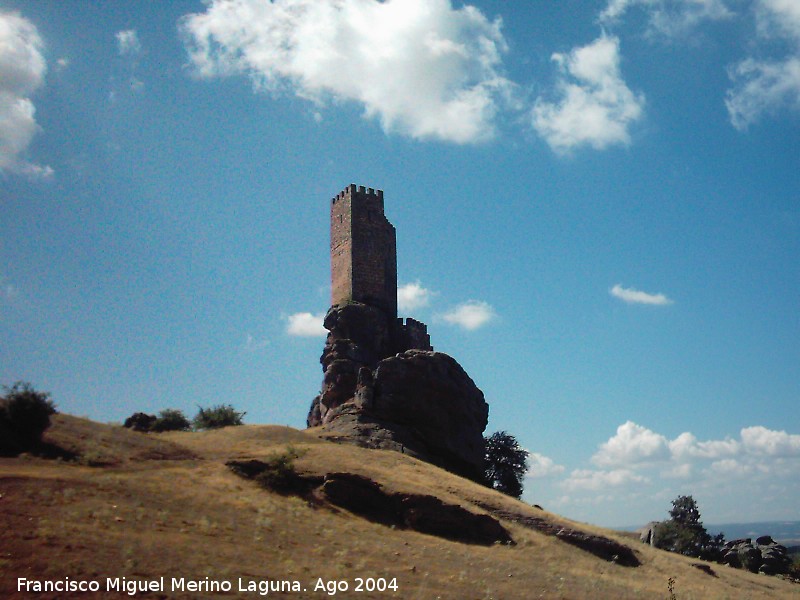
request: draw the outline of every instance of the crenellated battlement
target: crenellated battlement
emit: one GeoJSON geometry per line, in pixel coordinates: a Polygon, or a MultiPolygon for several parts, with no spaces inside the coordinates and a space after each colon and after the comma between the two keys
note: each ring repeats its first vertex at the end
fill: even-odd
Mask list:
{"type": "Polygon", "coordinates": [[[371,204],[379,208],[382,214],[384,210],[383,190],[377,190],[363,186],[356,186],[356,184],[351,184],[331,199],[331,205],[344,200],[359,201],[371,204]]]}
{"type": "Polygon", "coordinates": [[[433,351],[430,341],[430,337],[428,333],[426,324],[410,317],[404,320],[401,318],[396,319],[394,335],[395,343],[397,351],[400,352],[412,349],[433,351]]]}

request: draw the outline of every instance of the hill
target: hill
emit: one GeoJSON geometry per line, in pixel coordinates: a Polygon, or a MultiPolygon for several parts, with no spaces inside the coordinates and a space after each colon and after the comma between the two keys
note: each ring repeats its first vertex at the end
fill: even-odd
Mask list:
{"type": "Polygon", "coordinates": [[[345,598],[669,598],[668,583],[672,579],[676,598],[800,598],[800,586],[778,578],[760,576],[655,550],[628,534],[577,523],[517,501],[411,457],[391,451],[364,449],[320,440],[310,432],[275,426],[246,426],[199,433],[142,434],[65,415],[56,415],[45,440],[72,460],[25,457],[0,459],[0,593],[8,598],[120,598],[137,585],[151,585],[150,598],[220,598],[215,590],[230,585],[229,598],[277,595],[266,582],[288,582],[290,598],[320,598],[335,594],[345,598]],[[267,464],[275,455],[286,455],[294,452],[297,480],[289,493],[278,494],[235,472],[226,463],[248,466],[267,464]],[[68,591],[34,592],[43,582],[55,582],[68,591]],[[95,594],[69,589],[82,585],[97,587],[95,594]],[[18,591],[20,577],[28,580],[28,591],[18,591]],[[513,541],[488,543],[504,533],[513,541]]]}

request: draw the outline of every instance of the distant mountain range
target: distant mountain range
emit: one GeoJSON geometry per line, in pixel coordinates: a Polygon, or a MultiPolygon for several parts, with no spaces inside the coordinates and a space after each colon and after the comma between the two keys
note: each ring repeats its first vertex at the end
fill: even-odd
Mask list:
{"type": "Polygon", "coordinates": [[[777,542],[786,546],[800,545],[800,521],[766,521],[762,522],[727,524],[705,524],[707,531],[713,535],[720,532],[724,533],[725,539],[730,540],[745,538],[756,538],[763,535],[769,535],[777,542]]]}
{"type": "MultiPolygon", "coordinates": [[[[754,539],[763,535],[769,535],[777,542],[786,546],[800,546],[800,521],[765,521],[760,522],[725,524],[704,524],[707,531],[713,535],[722,532],[727,541],[746,538],[754,539]]],[[[635,531],[644,525],[620,528],[627,531],[635,531]]]]}

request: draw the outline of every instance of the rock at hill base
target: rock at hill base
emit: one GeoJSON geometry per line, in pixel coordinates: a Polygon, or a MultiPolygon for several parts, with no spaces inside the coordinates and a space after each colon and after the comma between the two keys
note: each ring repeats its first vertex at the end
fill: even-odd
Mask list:
{"type": "Polygon", "coordinates": [[[788,573],[791,563],[787,548],[777,543],[769,536],[761,536],[753,543],[751,539],[738,539],[727,542],[723,547],[723,557],[721,562],[735,568],[743,568],[755,573],[761,573],[771,575],[788,573]]]}

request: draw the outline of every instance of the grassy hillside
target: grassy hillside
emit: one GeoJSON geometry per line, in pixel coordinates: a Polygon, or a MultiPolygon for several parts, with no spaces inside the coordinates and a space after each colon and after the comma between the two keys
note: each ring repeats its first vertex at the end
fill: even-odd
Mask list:
{"type": "Polygon", "coordinates": [[[692,565],[705,563],[652,549],[627,534],[575,523],[517,501],[402,454],[333,444],[306,432],[278,426],[246,426],[199,433],[141,434],[64,415],[56,415],[45,438],[75,457],[71,461],[26,457],[0,459],[0,598],[74,598],[130,597],[123,591],[106,591],[108,578],[119,579],[119,586],[164,579],[164,587],[146,597],[179,598],[264,597],[257,587],[265,581],[295,580],[300,590],[285,595],[294,598],[323,598],[331,595],[323,589],[313,590],[321,582],[347,582],[349,589],[335,594],[342,598],[669,598],[668,582],[673,579],[675,599],[800,598],[800,585],[711,564],[712,575],[692,565]],[[445,504],[497,516],[515,543],[487,545],[470,544],[375,522],[331,504],[318,495],[279,495],[233,473],[225,464],[229,460],[265,459],[290,447],[299,451],[296,470],[310,481],[330,473],[353,473],[378,483],[383,493],[433,495],[445,504]],[[552,535],[563,528],[628,545],[641,565],[632,568],[597,556],[552,535]],[[17,592],[18,579],[97,582],[100,592],[17,592]],[[358,578],[380,580],[396,584],[397,590],[355,592],[358,578]],[[189,579],[209,585],[230,582],[230,594],[186,591],[189,579]],[[184,591],[172,590],[172,578],[184,578],[184,591]]]}

